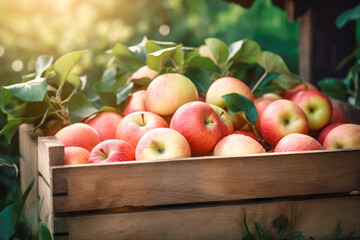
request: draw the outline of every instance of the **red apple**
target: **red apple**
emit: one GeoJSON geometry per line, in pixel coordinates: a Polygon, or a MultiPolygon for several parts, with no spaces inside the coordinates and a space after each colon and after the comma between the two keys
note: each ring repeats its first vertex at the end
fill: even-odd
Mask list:
{"type": "Polygon", "coordinates": [[[303,134],[297,133],[293,133],[288,135],[287,135],[280,140],[275,147],[274,152],[286,152],[303,151],[318,150],[322,150],[323,148],[321,145],[317,140],[310,136],[303,134]]]}
{"type": "Polygon", "coordinates": [[[323,145],[325,138],[330,131],[336,127],[342,124],[343,123],[330,123],[330,124],[326,126],[326,127],[321,130],[317,138],[318,142],[322,145],[323,145]]]}
{"type": "Polygon", "coordinates": [[[70,125],[63,128],[55,135],[59,140],[65,147],[81,147],[86,149],[89,151],[91,151],[93,147],[97,145],[101,140],[99,134],[96,132],[97,131],[88,125],[83,123],[76,123],[71,125],[70,125]]]}
{"type": "Polygon", "coordinates": [[[106,140],[96,145],[90,153],[90,157],[89,158],[88,163],[105,163],[109,162],[130,161],[135,160],[135,148],[128,143],[124,141],[116,139],[109,139],[111,140],[106,140]]]}
{"type": "Polygon", "coordinates": [[[147,67],[149,66],[146,65],[142,67],[141,67],[137,70],[131,75],[130,79],[134,79],[149,78],[151,80],[155,78],[158,74],[157,71],[155,71],[147,67]]]}
{"type": "Polygon", "coordinates": [[[117,127],[116,136],[117,139],[123,140],[131,144],[135,149],[138,142],[143,135],[150,130],[156,128],[167,128],[168,126],[167,122],[161,117],[154,113],[141,111],[137,112],[131,113],[124,117],[117,127]]]}
{"type": "Polygon", "coordinates": [[[217,113],[221,120],[223,124],[223,133],[222,137],[224,137],[228,135],[233,133],[234,132],[234,128],[230,117],[228,113],[223,109],[215,105],[209,104],[215,111],[217,113]]]}
{"type": "Polygon", "coordinates": [[[224,156],[241,155],[248,154],[263,153],[267,152],[265,150],[259,142],[248,136],[241,134],[231,134],[221,139],[217,144],[214,149],[214,156],[224,156]]]}
{"type": "Polygon", "coordinates": [[[307,117],[308,121],[309,130],[314,131],[319,130],[325,126],[331,121],[332,109],[332,105],[330,99],[324,94],[316,90],[308,90],[299,92],[294,96],[290,99],[303,109],[307,117]]]}
{"type": "Polygon", "coordinates": [[[197,101],[187,103],[177,109],[173,116],[169,127],[181,133],[187,140],[191,148],[192,154],[194,156],[198,156],[203,155],[211,151],[216,144],[222,136],[223,132],[223,124],[221,120],[215,111],[207,104],[203,102],[197,101]]]}
{"type": "Polygon", "coordinates": [[[116,129],[123,117],[120,115],[114,112],[102,112],[97,115],[89,120],[88,119],[85,123],[90,126],[96,130],[100,137],[101,142],[102,141],[110,139],[115,139],[116,137],[116,129]]]}
{"type": "Polygon", "coordinates": [[[334,123],[336,122],[341,123],[349,123],[348,119],[347,118],[343,112],[339,109],[333,106],[332,117],[331,122],[334,123]]]}
{"type": "Polygon", "coordinates": [[[299,92],[301,91],[308,90],[318,90],[314,85],[308,82],[304,83],[306,82],[300,84],[294,88],[289,90],[285,90],[283,94],[283,97],[286,99],[290,99],[299,92]],[[307,88],[305,86],[306,84],[307,88]]]}
{"type": "Polygon", "coordinates": [[[352,124],[348,123],[349,124],[342,124],[332,129],[327,135],[324,140],[323,147],[326,149],[338,149],[355,148],[359,148],[360,146],[360,125],[356,124],[352,124]]]}
{"type": "Polygon", "coordinates": [[[145,101],[147,110],[162,116],[172,115],[179,107],[188,102],[194,101],[198,101],[198,93],[196,87],[192,81],[186,77],[182,75],[178,74],[164,74],[157,77],[151,82],[146,91],[146,99],[145,101]]]}
{"type": "Polygon", "coordinates": [[[140,140],[136,148],[136,160],[144,160],[167,159],[173,159],[180,158],[191,157],[191,150],[189,145],[185,137],[178,132],[172,129],[166,128],[158,128],[148,131],[140,140]]]}
{"type": "Polygon", "coordinates": [[[255,127],[258,129],[260,129],[260,119],[263,112],[269,104],[276,100],[266,99],[261,99],[257,101],[256,100],[254,104],[256,109],[258,113],[258,117],[255,123],[255,127]]]}
{"type": "Polygon", "coordinates": [[[238,79],[231,77],[222,77],[213,82],[210,86],[206,94],[206,98],[205,99],[206,103],[215,105],[220,107],[226,110],[227,108],[225,101],[222,97],[224,95],[232,93],[237,93],[242,95],[248,98],[252,101],[254,101],[254,97],[252,92],[250,89],[245,83],[238,79]]]}
{"type": "Polygon", "coordinates": [[[298,105],[293,102],[289,100],[276,100],[268,105],[261,115],[260,122],[260,129],[262,137],[270,144],[274,146],[285,136],[292,133],[298,133],[307,134],[308,128],[308,122],[306,116],[304,112],[298,105]]]}
{"type": "Polygon", "coordinates": [[[145,102],[146,91],[144,90],[140,90],[131,94],[130,99],[122,114],[124,116],[125,116],[131,113],[139,111],[146,111],[146,107],[145,102]]]}
{"type": "Polygon", "coordinates": [[[254,102],[255,103],[256,103],[263,100],[268,100],[273,101],[282,99],[284,98],[279,95],[275,93],[267,93],[263,95],[262,96],[255,99],[254,102]]]}
{"type": "Polygon", "coordinates": [[[65,147],[64,150],[64,164],[66,165],[85,164],[87,163],[89,158],[90,152],[84,148],[80,147],[65,147]]]}
{"type": "Polygon", "coordinates": [[[259,142],[262,140],[253,133],[248,131],[241,130],[237,130],[233,132],[235,133],[233,134],[242,134],[246,136],[248,136],[252,138],[258,142],[259,142]]]}

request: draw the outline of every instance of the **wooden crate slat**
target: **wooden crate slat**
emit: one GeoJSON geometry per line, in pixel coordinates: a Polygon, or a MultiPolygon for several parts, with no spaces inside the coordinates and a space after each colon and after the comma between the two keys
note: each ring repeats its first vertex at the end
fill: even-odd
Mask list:
{"type": "Polygon", "coordinates": [[[52,195],[52,191],[50,187],[47,182],[46,182],[42,176],[38,176],[38,183],[39,191],[38,196],[39,194],[39,206],[40,209],[39,214],[39,218],[43,223],[47,225],[50,231],[53,232],[53,220],[52,195]]]}
{"type": "Polygon", "coordinates": [[[204,207],[157,210],[134,212],[88,215],[86,216],[54,218],[55,231],[56,235],[55,239],[159,239],[207,239],[240,239],[246,235],[246,230],[243,222],[245,210],[247,217],[247,223],[251,232],[255,234],[254,223],[257,222],[266,229],[266,233],[276,237],[278,230],[273,224],[277,218],[288,219],[287,229],[283,236],[296,231],[302,231],[305,236],[319,238],[331,234],[340,219],[344,234],[354,231],[359,235],[360,227],[360,197],[351,197],[295,201],[274,202],[237,205],[208,206],[204,207]]]}
{"type": "Polygon", "coordinates": [[[345,192],[360,189],[360,149],[349,149],[351,150],[317,151],[298,153],[278,153],[218,158],[220,157],[195,158],[172,161],[160,161],[117,163],[112,164],[52,167],[54,196],[54,213],[113,208],[125,206],[147,206],[201,202],[280,197],[287,196],[316,194],[345,192]],[[64,184],[68,184],[65,189],[64,184]],[[62,189],[58,193],[57,189],[62,189]]]}

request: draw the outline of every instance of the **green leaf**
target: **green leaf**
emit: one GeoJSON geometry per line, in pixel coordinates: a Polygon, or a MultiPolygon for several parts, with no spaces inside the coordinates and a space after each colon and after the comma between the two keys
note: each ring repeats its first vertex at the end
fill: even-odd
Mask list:
{"type": "Polygon", "coordinates": [[[69,74],[75,65],[83,55],[85,53],[84,49],[83,51],[77,51],[68,53],[62,56],[56,60],[54,64],[54,68],[55,72],[59,75],[60,82],[60,85],[63,85],[65,82],[69,74]]]}
{"type": "Polygon", "coordinates": [[[70,117],[70,119],[72,123],[80,122],[87,117],[98,111],[98,109],[94,107],[92,103],[84,94],[80,93],[77,93],[72,96],[67,105],[70,117]]]}
{"type": "Polygon", "coordinates": [[[174,47],[178,44],[171,42],[166,42],[160,41],[148,40],[145,46],[147,53],[151,53],[164,49],[174,47]]]}
{"type": "Polygon", "coordinates": [[[341,239],[342,235],[342,229],[340,223],[341,222],[338,222],[335,229],[334,230],[332,234],[332,237],[334,240],[341,239]]]}
{"type": "Polygon", "coordinates": [[[217,64],[218,63],[222,63],[226,61],[229,55],[229,51],[227,45],[223,42],[220,40],[216,38],[207,38],[205,41],[206,46],[208,47],[214,58],[217,64]]]}
{"type": "Polygon", "coordinates": [[[278,55],[268,51],[262,51],[264,52],[260,52],[257,57],[257,63],[262,67],[268,72],[273,72],[285,74],[289,74],[290,72],[288,68],[282,58],[278,55]]]}
{"type": "Polygon", "coordinates": [[[256,63],[257,55],[261,52],[261,48],[260,46],[257,42],[249,40],[240,40],[229,45],[229,55],[228,59],[231,61],[234,60],[241,62],[253,64],[256,63]]]}
{"type": "Polygon", "coordinates": [[[177,45],[179,46],[176,46],[175,50],[171,57],[172,57],[176,65],[176,68],[178,73],[182,73],[184,64],[184,52],[182,48],[182,45],[177,45]]]}
{"type": "Polygon", "coordinates": [[[21,83],[13,84],[14,85],[5,86],[4,88],[8,90],[15,96],[23,101],[34,102],[42,101],[47,91],[47,83],[45,78],[38,78],[33,80],[21,83]]]}
{"type": "Polygon", "coordinates": [[[278,89],[279,88],[274,85],[270,85],[268,86],[264,86],[260,88],[257,88],[254,94],[255,97],[260,97],[265,94],[268,93],[276,93],[276,92],[278,89]]]}
{"type": "Polygon", "coordinates": [[[147,59],[146,64],[149,68],[158,72],[161,72],[161,70],[165,63],[170,57],[174,52],[176,49],[176,47],[170,47],[172,48],[167,48],[151,53],[148,54],[148,58],[147,59]]]}
{"type": "Polygon", "coordinates": [[[39,56],[36,62],[35,70],[36,74],[36,78],[40,78],[43,72],[45,72],[50,66],[53,61],[53,56],[45,55],[39,56]]]}
{"type": "Polygon", "coordinates": [[[318,82],[318,86],[319,86],[321,92],[322,92],[328,96],[332,97],[341,101],[346,101],[347,97],[347,88],[346,86],[341,79],[333,78],[325,78],[318,82]]]}
{"type": "Polygon", "coordinates": [[[347,56],[340,62],[336,68],[337,72],[339,70],[346,64],[355,57],[360,54],[360,46],[356,48],[352,53],[347,56]]]}
{"type": "Polygon", "coordinates": [[[257,119],[258,115],[256,108],[252,101],[246,97],[240,94],[236,93],[229,93],[231,94],[223,95],[222,97],[225,101],[228,108],[230,112],[234,114],[241,111],[245,114],[250,123],[254,125],[257,119]]]}
{"type": "Polygon", "coordinates": [[[116,79],[117,69],[115,65],[114,67],[107,69],[104,71],[101,78],[101,82],[103,82],[113,85],[116,81],[116,79]]]}
{"type": "Polygon", "coordinates": [[[78,90],[80,90],[84,89],[86,82],[86,77],[82,78],[80,77],[76,74],[71,74],[71,72],[68,76],[67,81],[69,83],[75,88],[78,90]]]}
{"type": "Polygon", "coordinates": [[[132,82],[129,83],[121,87],[116,90],[117,102],[116,102],[118,105],[122,103],[123,101],[127,99],[130,94],[132,89],[134,85],[134,83],[132,82]]]}
{"type": "Polygon", "coordinates": [[[194,72],[193,71],[191,75],[185,75],[194,83],[199,93],[206,93],[211,84],[210,76],[205,71],[198,69],[200,70],[198,70],[194,72]]]}
{"type": "Polygon", "coordinates": [[[205,71],[219,73],[220,75],[221,71],[220,69],[210,58],[206,57],[197,56],[193,57],[192,57],[188,64],[189,66],[205,70],[205,71]]]}
{"type": "Polygon", "coordinates": [[[338,16],[336,20],[336,24],[338,28],[342,28],[348,21],[352,20],[356,20],[360,18],[360,4],[357,5],[357,6],[351,9],[346,11],[339,16],[338,16]]]}
{"type": "Polygon", "coordinates": [[[35,127],[34,126],[33,133],[37,132],[35,131],[40,128],[43,124],[44,123],[48,113],[50,109],[50,107],[48,107],[43,116],[39,124],[35,127]]]}
{"type": "Polygon", "coordinates": [[[48,226],[44,225],[41,221],[39,224],[38,233],[39,240],[52,240],[52,237],[50,231],[47,227],[48,226]]]}
{"type": "Polygon", "coordinates": [[[116,89],[111,85],[106,82],[96,82],[93,87],[96,92],[99,96],[102,102],[103,101],[105,104],[105,105],[113,107],[116,107],[117,96],[116,95],[116,89]]]}
{"type": "Polygon", "coordinates": [[[111,54],[115,56],[121,66],[125,67],[130,70],[138,69],[139,68],[144,65],[144,63],[141,59],[137,58],[137,54],[131,52],[127,46],[120,43],[117,43],[111,51],[111,54]]]}
{"type": "Polygon", "coordinates": [[[301,83],[301,80],[291,73],[287,73],[289,74],[281,74],[272,81],[277,84],[279,86],[284,89],[291,89],[295,87],[301,83]]]}
{"type": "Polygon", "coordinates": [[[5,137],[9,144],[10,143],[18,128],[23,122],[21,119],[11,119],[13,120],[9,120],[7,124],[2,128],[0,132],[0,136],[2,135],[6,136],[5,137]]]}
{"type": "Polygon", "coordinates": [[[131,46],[128,48],[136,58],[142,60],[140,61],[145,62],[147,58],[146,44],[148,40],[147,37],[144,37],[141,42],[135,45],[131,46]]]}
{"type": "Polygon", "coordinates": [[[0,107],[1,111],[7,114],[9,119],[22,117],[26,112],[27,103],[14,96],[10,91],[4,88],[1,88],[0,97],[0,107]]]}

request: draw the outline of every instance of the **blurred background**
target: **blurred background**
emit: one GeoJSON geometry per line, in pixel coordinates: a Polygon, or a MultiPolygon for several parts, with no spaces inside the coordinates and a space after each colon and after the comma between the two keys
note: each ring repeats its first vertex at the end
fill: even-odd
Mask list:
{"type": "MultiPolygon", "coordinates": [[[[64,54],[71,51],[85,49],[89,50],[83,59],[82,63],[89,80],[96,81],[101,75],[109,58],[104,52],[119,42],[128,45],[139,43],[145,35],[150,39],[181,43],[185,46],[192,46],[197,47],[203,44],[205,39],[209,37],[217,37],[227,44],[242,39],[248,39],[258,41],[264,50],[269,50],[282,56],[292,72],[298,73],[298,22],[289,24],[286,19],[286,13],[280,9],[272,5],[270,0],[256,1],[248,10],[238,5],[218,0],[159,0],[155,1],[145,0],[20,0],[14,1],[0,0],[0,86],[16,83],[20,81],[22,75],[34,72],[36,58],[43,54],[52,55],[55,59],[64,54]]],[[[15,177],[14,169],[0,167],[0,211],[20,195],[19,179],[15,177]]],[[[0,157],[11,163],[18,163],[18,140],[15,136],[10,145],[2,135],[0,141],[0,157]]],[[[6,116],[0,112],[0,129],[6,122],[6,116]]]]}

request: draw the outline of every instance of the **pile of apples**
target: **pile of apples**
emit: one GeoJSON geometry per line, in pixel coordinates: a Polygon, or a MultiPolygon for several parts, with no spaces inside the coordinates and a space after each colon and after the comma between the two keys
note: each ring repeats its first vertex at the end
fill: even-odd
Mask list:
{"type": "Polygon", "coordinates": [[[167,73],[154,78],[146,90],[140,90],[132,93],[128,104],[121,115],[114,112],[101,112],[81,123],[72,124],[60,130],[55,136],[65,145],[65,164],[103,163],[110,162],[140,160],[173,159],[197,156],[222,156],[252,154],[271,152],[281,152],[347,148],[360,148],[360,125],[349,123],[344,114],[338,109],[333,107],[328,97],[319,91],[311,83],[301,84],[290,90],[285,90],[281,96],[273,93],[266,94],[259,98],[255,98],[249,87],[239,79],[228,77],[223,77],[214,81],[205,95],[200,95],[192,81],[183,75],[172,73],[167,73]],[[231,93],[238,93],[250,99],[254,104],[258,113],[258,119],[254,125],[248,122],[243,112],[231,113],[228,109],[225,101],[222,96],[231,93]]]}

